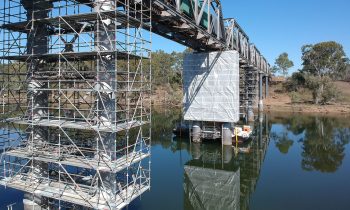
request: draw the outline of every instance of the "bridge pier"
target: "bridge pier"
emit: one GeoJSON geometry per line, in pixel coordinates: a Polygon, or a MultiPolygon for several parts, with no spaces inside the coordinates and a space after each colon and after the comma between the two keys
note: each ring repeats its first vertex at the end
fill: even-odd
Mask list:
{"type": "Polygon", "coordinates": [[[250,122],[254,122],[255,121],[255,117],[253,107],[252,106],[248,106],[247,113],[247,121],[250,122]]]}
{"type": "Polygon", "coordinates": [[[194,123],[193,121],[192,130],[192,141],[196,143],[200,143],[201,141],[201,131],[202,131],[200,126],[200,122],[196,121],[194,123]]]}
{"type": "MultiPolygon", "coordinates": [[[[97,112],[95,117],[98,118],[101,125],[108,126],[114,125],[116,121],[116,114],[115,109],[116,99],[115,94],[111,91],[116,85],[116,73],[115,69],[116,63],[115,59],[109,55],[105,56],[99,56],[96,60],[97,78],[94,86],[95,90],[99,91],[99,97],[97,98],[96,105],[99,111],[97,112]]],[[[115,49],[115,37],[116,35],[114,29],[116,24],[113,19],[98,20],[95,22],[95,27],[94,29],[96,34],[95,41],[95,51],[107,50],[114,51],[115,49]]],[[[116,132],[97,132],[95,138],[97,143],[94,149],[96,150],[95,155],[95,160],[103,160],[105,159],[113,161],[117,160],[116,153],[116,132]]],[[[97,171],[101,175],[101,179],[96,184],[98,188],[102,193],[111,198],[115,199],[115,195],[117,191],[117,183],[114,172],[97,171]]],[[[116,9],[115,3],[111,0],[95,0],[93,9],[96,13],[106,11],[112,11],[116,9]]]]}
{"type": "MultiPolygon", "coordinates": [[[[28,199],[24,198],[23,201],[23,209],[26,210],[40,210],[45,209],[41,207],[38,203],[39,203],[42,201],[40,200],[35,201],[34,199],[28,199]]],[[[26,193],[25,195],[27,195],[26,193]]]]}
{"type": "MultiPolygon", "coordinates": [[[[43,107],[48,107],[49,96],[47,90],[43,90],[48,87],[48,83],[37,79],[34,75],[45,70],[45,68],[41,62],[34,59],[28,59],[27,64],[26,63],[28,73],[26,78],[29,82],[27,91],[29,100],[28,99],[28,104],[32,109],[28,117],[35,122],[49,115],[49,110],[43,107]]],[[[27,54],[31,54],[31,55],[48,53],[49,50],[48,45],[48,39],[47,34],[49,33],[47,29],[47,24],[43,23],[36,23],[33,30],[30,31],[27,36],[27,54]]],[[[27,1],[21,0],[20,2],[27,13],[26,17],[28,21],[32,21],[35,18],[46,18],[49,16],[48,9],[52,7],[52,2],[44,2],[41,0],[27,1]],[[42,11],[37,11],[38,3],[42,7],[42,11]]],[[[46,127],[37,126],[29,126],[27,137],[29,142],[27,146],[28,150],[33,152],[41,146],[46,145],[49,139],[49,133],[46,127]]],[[[24,193],[24,197],[23,201],[24,209],[32,209],[37,210],[46,208],[48,204],[48,200],[46,197],[32,193],[24,193]]],[[[32,166],[27,174],[27,179],[33,182],[39,182],[40,177],[47,177],[48,173],[48,163],[37,160],[32,160],[32,166]]]]}
{"type": "Polygon", "coordinates": [[[184,97],[183,102],[184,116],[184,120],[192,121],[192,142],[201,142],[201,138],[217,139],[221,137],[222,145],[232,145],[232,124],[239,120],[239,56],[237,51],[223,51],[219,52],[197,53],[187,54],[184,59],[183,85],[184,97]]]}
{"type": "Polygon", "coordinates": [[[268,98],[269,94],[269,77],[267,74],[265,77],[265,98],[268,98]]]}
{"type": "Polygon", "coordinates": [[[225,146],[232,146],[232,128],[231,123],[223,123],[222,128],[222,136],[221,134],[222,140],[222,144],[225,146]]]}
{"type": "Polygon", "coordinates": [[[259,72],[259,99],[258,108],[259,112],[262,112],[263,110],[263,73],[261,72],[259,72]]]}

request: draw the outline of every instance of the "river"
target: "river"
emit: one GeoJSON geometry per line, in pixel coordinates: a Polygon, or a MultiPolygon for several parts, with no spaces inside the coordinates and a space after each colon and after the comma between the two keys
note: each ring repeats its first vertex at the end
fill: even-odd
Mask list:
{"type": "MultiPolygon", "coordinates": [[[[232,148],[222,147],[220,142],[207,141],[201,144],[190,143],[188,138],[174,136],[171,131],[181,119],[181,113],[177,110],[155,110],[153,115],[152,136],[152,155],[151,190],[143,194],[141,198],[134,201],[126,208],[130,210],[139,209],[165,210],[198,209],[265,209],[269,210],[292,209],[334,209],[341,210],[350,209],[350,143],[350,122],[348,117],[342,116],[329,116],[297,115],[281,113],[271,114],[265,114],[253,125],[255,129],[253,140],[244,145],[245,151],[237,152],[232,148]]],[[[6,209],[7,204],[16,203],[13,209],[22,209],[23,193],[10,189],[0,187],[0,209],[6,209]]]]}

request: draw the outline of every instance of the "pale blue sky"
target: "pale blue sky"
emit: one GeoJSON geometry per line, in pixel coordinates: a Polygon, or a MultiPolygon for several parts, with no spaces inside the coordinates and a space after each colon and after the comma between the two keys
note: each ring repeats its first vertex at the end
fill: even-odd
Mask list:
{"type": "MultiPolygon", "coordinates": [[[[231,17],[236,19],[248,35],[251,41],[256,44],[259,49],[267,59],[272,66],[276,57],[282,52],[287,52],[295,65],[290,71],[294,71],[301,68],[301,46],[305,44],[334,40],[342,44],[348,57],[350,56],[350,0],[221,0],[223,7],[223,13],[225,18],[231,17]]],[[[168,52],[174,51],[182,51],[184,47],[173,42],[154,35],[153,40],[153,50],[162,49],[168,52]]]]}

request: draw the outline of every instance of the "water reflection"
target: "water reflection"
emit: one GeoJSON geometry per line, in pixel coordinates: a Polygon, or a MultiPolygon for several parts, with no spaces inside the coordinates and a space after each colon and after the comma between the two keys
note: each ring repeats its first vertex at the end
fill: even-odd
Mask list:
{"type": "Polygon", "coordinates": [[[302,157],[301,166],[303,170],[310,171],[331,172],[335,172],[340,167],[345,156],[345,146],[349,143],[350,137],[349,121],[345,118],[322,116],[302,116],[297,116],[279,117],[274,117],[272,121],[273,123],[282,125],[282,128],[271,131],[271,138],[281,153],[287,154],[289,149],[295,141],[302,143],[302,151],[301,155],[302,157]],[[298,135],[300,139],[297,138],[298,135]]]}
{"type": "Polygon", "coordinates": [[[288,132],[284,131],[285,132],[281,132],[280,134],[275,132],[271,133],[270,138],[272,140],[275,142],[275,145],[282,154],[287,154],[290,148],[293,146],[294,142],[293,140],[289,139],[288,134],[288,132]]]}
{"type": "MultiPolygon", "coordinates": [[[[262,167],[268,168],[269,178],[264,177],[263,184],[269,183],[268,187],[274,187],[275,183],[266,180],[274,179],[273,174],[283,173],[279,166],[274,164],[274,159],[278,160],[283,156],[291,158],[286,164],[292,165],[289,170],[293,171],[294,165],[299,165],[297,171],[303,171],[336,172],[342,164],[346,154],[346,146],[349,142],[350,136],[350,123],[345,118],[295,115],[282,114],[272,115],[262,115],[254,125],[254,139],[246,147],[250,148],[248,153],[239,153],[237,156],[231,147],[222,147],[220,142],[205,142],[201,144],[190,143],[189,138],[171,138],[170,130],[181,120],[181,112],[174,113],[168,112],[155,117],[157,126],[153,126],[155,134],[154,145],[160,144],[174,152],[180,151],[180,156],[185,153],[190,155],[190,159],[181,163],[183,167],[183,209],[264,209],[260,202],[256,202],[265,194],[275,194],[267,188],[257,191],[261,176],[262,167]],[[273,153],[266,164],[265,159],[266,155],[275,147],[279,155],[273,153]]],[[[282,196],[281,202],[290,200],[289,188],[293,188],[288,183],[282,192],[277,194],[282,196]]],[[[300,190],[309,184],[305,181],[306,175],[301,175],[299,183],[293,183],[300,190]]],[[[298,207],[306,206],[306,202],[301,199],[298,207]]],[[[266,201],[267,210],[273,205],[266,201]]],[[[340,206],[344,206],[341,202],[337,202],[340,206]]],[[[286,181],[292,177],[285,177],[286,181]]],[[[315,197],[320,196],[314,192],[315,197]]],[[[277,207],[280,202],[276,202],[277,207]]],[[[318,207],[322,207],[321,203],[318,207]]]]}
{"type": "Polygon", "coordinates": [[[240,170],[238,164],[232,161],[233,151],[232,147],[224,147],[221,151],[217,149],[217,145],[208,145],[192,144],[192,153],[194,159],[187,162],[184,166],[184,177],[185,209],[205,209],[239,209],[240,185],[240,170]]]}
{"type": "MultiPolygon", "coordinates": [[[[220,142],[205,142],[201,144],[192,144],[187,137],[174,137],[172,131],[176,124],[181,121],[182,116],[179,109],[154,110],[152,129],[152,190],[143,195],[142,200],[136,200],[126,209],[177,209],[243,209],[348,209],[349,203],[347,197],[350,187],[348,176],[350,169],[349,147],[350,133],[350,123],[346,117],[313,116],[280,114],[270,114],[261,116],[254,125],[254,139],[243,146],[250,152],[235,154],[235,150],[230,147],[222,147],[220,142]]],[[[4,202],[21,204],[21,196],[15,197],[19,192],[4,191],[0,189],[0,210],[4,202]]],[[[0,134],[8,135],[4,132],[0,134]]]]}
{"type": "Polygon", "coordinates": [[[236,154],[234,148],[230,146],[221,146],[220,141],[214,142],[205,142],[201,144],[195,143],[190,143],[189,139],[185,138],[175,138],[176,145],[181,145],[181,149],[187,149],[192,158],[184,164],[184,209],[249,209],[250,197],[254,193],[259,177],[262,165],[269,143],[268,133],[269,129],[269,125],[264,117],[262,120],[254,125],[256,129],[252,140],[244,145],[239,145],[242,147],[249,147],[248,153],[240,153],[236,154]]]}

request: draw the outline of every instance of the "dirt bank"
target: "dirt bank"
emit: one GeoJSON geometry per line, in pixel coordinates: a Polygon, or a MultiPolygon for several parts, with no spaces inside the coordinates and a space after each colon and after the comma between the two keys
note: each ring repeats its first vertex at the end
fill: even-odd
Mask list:
{"type": "Polygon", "coordinates": [[[271,85],[269,89],[269,97],[264,100],[264,112],[284,112],[307,113],[323,113],[327,114],[330,113],[339,114],[344,113],[342,114],[350,115],[350,83],[348,82],[337,81],[335,84],[340,93],[340,97],[335,101],[329,104],[325,105],[316,105],[312,104],[311,93],[305,91],[301,93],[300,92],[301,98],[300,102],[292,103],[291,96],[290,98],[289,93],[284,92],[282,89],[282,84],[271,85]]]}

